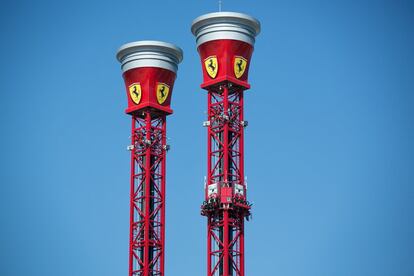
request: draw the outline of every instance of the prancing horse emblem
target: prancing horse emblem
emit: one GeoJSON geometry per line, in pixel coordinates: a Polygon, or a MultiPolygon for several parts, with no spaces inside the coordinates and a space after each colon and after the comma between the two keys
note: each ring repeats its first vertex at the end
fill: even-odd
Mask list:
{"type": "Polygon", "coordinates": [[[236,56],[234,59],[234,73],[237,79],[238,79],[243,76],[244,73],[246,69],[247,65],[247,59],[244,59],[246,58],[240,56],[236,56]]]}
{"type": "Polygon", "coordinates": [[[166,100],[168,97],[170,88],[167,84],[163,83],[157,83],[156,94],[158,103],[161,104],[163,104],[166,100]]]}
{"type": "Polygon", "coordinates": [[[136,104],[139,104],[141,99],[142,92],[141,91],[141,87],[139,83],[134,83],[129,86],[129,92],[131,100],[136,104]]]}
{"type": "Polygon", "coordinates": [[[207,58],[204,61],[205,68],[209,76],[214,79],[217,75],[218,71],[218,61],[216,56],[211,56],[207,58]]]}

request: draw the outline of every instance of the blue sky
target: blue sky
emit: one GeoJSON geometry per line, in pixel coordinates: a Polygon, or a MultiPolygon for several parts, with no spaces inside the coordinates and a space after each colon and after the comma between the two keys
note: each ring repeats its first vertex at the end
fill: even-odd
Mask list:
{"type": "MultiPolygon", "coordinates": [[[[271,1],[223,0],[223,10],[244,12],[256,17],[262,22],[262,31],[257,40],[250,73],[251,90],[246,92],[245,111],[250,126],[246,129],[246,173],[249,185],[249,199],[254,203],[252,220],[246,224],[246,275],[321,276],[414,276],[414,219],[413,215],[414,183],[414,5],[412,1],[322,1],[310,0],[271,1]]],[[[206,172],[206,134],[201,122],[205,119],[206,95],[200,88],[201,70],[190,25],[195,16],[218,10],[217,1],[44,1],[5,0],[0,7],[1,60],[0,89],[0,155],[0,275],[58,275],[62,276],[105,275],[126,275],[128,267],[129,180],[129,136],[130,118],[124,114],[126,98],[119,65],[114,56],[120,44],[136,40],[157,39],[175,43],[184,49],[184,61],[180,66],[174,92],[172,106],[176,113],[168,118],[168,134],[172,150],[168,153],[167,184],[167,244],[166,265],[167,275],[205,275],[205,258],[206,220],[198,214],[203,198],[203,178],[206,172]]]]}

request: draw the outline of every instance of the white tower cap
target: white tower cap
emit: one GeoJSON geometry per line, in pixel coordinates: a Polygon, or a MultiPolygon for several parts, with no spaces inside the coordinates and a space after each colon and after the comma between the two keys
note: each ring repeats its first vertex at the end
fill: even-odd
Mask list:
{"type": "Polygon", "coordinates": [[[183,51],[178,47],[169,43],[158,41],[138,41],[125,44],[118,50],[116,57],[121,63],[122,72],[125,72],[131,69],[143,67],[156,67],[166,69],[176,73],[178,69],[178,65],[183,59],[183,51]]]}
{"type": "Polygon", "coordinates": [[[192,23],[191,31],[196,37],[197,47],[206,42],[214,40],[225,39],[239,40],[250,44],[253,46],[255,41],[255,37],[260,33],[260,22],[256,19],[246,14],[233,12],[216,12],[203,15],[196,18],[192,23]]]}

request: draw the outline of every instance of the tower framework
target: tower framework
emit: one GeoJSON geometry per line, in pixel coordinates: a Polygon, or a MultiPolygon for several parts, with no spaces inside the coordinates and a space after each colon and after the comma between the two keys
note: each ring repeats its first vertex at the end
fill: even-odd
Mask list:
{"type": "Polygon", "coordinates": [[[192,26],[192,32],[196,37],[198,51],[200,55],[203,71],[203,83],[201,87],[207,91],[207,110],[208,117],[204,124],[207,128],[207,174],[205,186],[205,200],[201,208],[201,214],[207,217],[207,276],[245,276],[244,236],[244,220],[250,216],[251,206],[247,200],[247,186],[244,173],[244,129],[247,125],[244,116],[244,91],[251,87],[247,82],[248,73],[255,37],[260,32],[260,24],[256,19],[244,14],[229,12],[219,12],[203,15],[194,20],[192,26]]]}
{"type": "Polygon", "coordinates": [[[215,89],[211,87],[208,93],[208,117],[209,121],[208,132],[208,170],[207,181],[209,188],[206,195],[207,199],[202,206],[202,214],[208,218],[208,240],[207,244],[208,256],[208,275],[244,275],[244,218],[250,216],[250,206],[246,199],[244,192],[246,190],[244,178],[244,155],[243,148],[244,138],[243,134],[245,122],[243,118],[243,88],[234,86],[230,87],[232,83],[224,83],[215,89]],[[217,195],[214,195],[215,189],[217,189],[217,195]]]}
{"type": "Polygon", "coordinates": [[[130,255],[129,266],[130,268],[129,275],[164,275],[165,214],[165,199],[166,147],[166,116],[153,113],[145,110],[140,116],[136,115],[132,115],[131,152],[131,175],[130,230],[130,255]]]}

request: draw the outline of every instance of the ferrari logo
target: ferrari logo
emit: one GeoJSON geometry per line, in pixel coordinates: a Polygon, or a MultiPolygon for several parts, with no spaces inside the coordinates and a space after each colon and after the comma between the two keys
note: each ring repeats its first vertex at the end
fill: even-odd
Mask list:
{"type": "Polygon", "coordinates": [[[246,69],[247,65],[247,61],[244,57],[238,56],[237,55],[234,59],[234,73],[236,77],[237,78],[238,78],[242,77],[246,69]]]}
{"type": "Polygon", "coordinates": [[[205,68],[209,76],[214,79],[217,75],[218,71],[218,61],[216,56],[210,56],[204,60],[205,68]]]}
{"type": "Polygon", "coordinates": [[[129,86],[129,92],[131,99],[135,104],[139,104],[141,99],[142,94],[141,89],[141,85],[138,83],[134,83],[129,86]]]}
{"type": "Polygon", "coordinates": [[[159,104],[163,104],[166,100],[169,94],[170,87],[166,84],[162,83],[158,83],[157,85],[156,92],[157,100],[159,104]]]}

